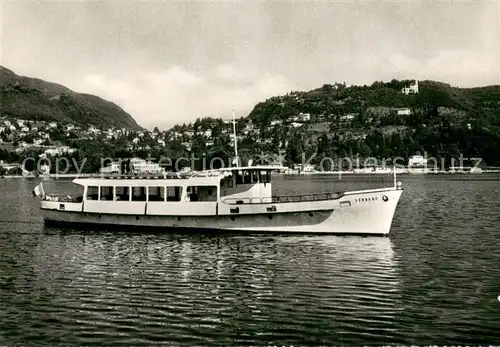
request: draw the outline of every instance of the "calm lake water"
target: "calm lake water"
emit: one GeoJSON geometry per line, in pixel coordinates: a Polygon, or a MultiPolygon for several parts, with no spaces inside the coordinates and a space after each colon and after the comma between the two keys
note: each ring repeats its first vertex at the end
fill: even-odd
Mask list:
{"type": "MultiPolygon", "coordinates": [[[[500,175],[484,174],[465,176],[400,176],[405,191],[398,207],[389,237],[257,235],[211,235],[172,233],[146,233],[48,228],[41,223],[38,200],[31,195],[31,190],[39,181],[35,179],[0,179],[0,345],[87,345],[91,344],[150,345],[283,345],[480,344],[500,344],[500,175]]],[[[336,191],[355,188],[381,186],[381,177],[323,177],[277,177],[278,193],[336,191]]],[[[64,188],[69,181],[46,181],[46,190],[55,189],[54,182],[64,188]]],[[[392,184],[390,177],[384,183],[392,184]]]]}

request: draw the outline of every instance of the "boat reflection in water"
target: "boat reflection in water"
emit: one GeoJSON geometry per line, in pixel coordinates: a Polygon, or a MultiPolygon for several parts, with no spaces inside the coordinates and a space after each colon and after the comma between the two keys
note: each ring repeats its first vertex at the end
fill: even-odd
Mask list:
{"type": "MultiPolygon", "coordinates": [[[[361,334],[370,334],[374,340],[387,339],[387,334],[395,329],[400,305],[400,278],[399,267],[389,238],[373,238],[326,236],[216,236],[161,234],[94,233],[63,231],[48,228],[46,237],[41,238],[33,256],[33,269],[36,279],[36,292],[48,294],[49,302],[45,304],[73,335],[77,344],[87,343],[84,332],[105,334],[102,327],[121,327],[122,336],[115,336],[109,329],[109,341],[124,343],[140,330],[143,340],[147,342],[164,335],[166,328],[172,338],[183,336],[193,343],[251,342],[261,344],[277,338],[285,342],[316,339],[316,343],[341,335],[344,342],[361,334]],[[246,335],[241,341],[243,329],[246,335]],[[311,337],[312,327],[316,333],[311,337]]],[[[46,327],[57,333],[58,327],[46,327]]]]}

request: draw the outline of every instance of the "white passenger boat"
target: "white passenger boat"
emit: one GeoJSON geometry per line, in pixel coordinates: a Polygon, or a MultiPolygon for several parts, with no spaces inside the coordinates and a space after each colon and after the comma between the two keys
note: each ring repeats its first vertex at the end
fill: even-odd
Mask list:
{"type": "MultiPolygon", "coordinates": [[[[82,191],[82,196],[62,198],[45,194],[42,184],[34,188],[34,195],[42,197],[41,210],[45,223],[61,225],[98,225],[144,227],[196,229],[226,231],[354,234],[389,235],[395,210],[403,190],[394,173],[394,186],[377,189],[324,193],[312,193],[289,196],[272,196],[272,172],[281,169],[273,165],[239,166],[207,171],[197,171],[171,178],[147,175],[121,176],[117,175],[74,179],[73,183],[79,186],[82,191]]],[[[236,159],[238,149],[235,143],[236,159]]]]}
{"type": "Polygon", "coordinates": [[[203,172],[194,172],[190,176],[175,178],[128,176],[118,176],[79,178],[72,180],[84,192],[81,196],[63,198],[44,194],[43,185],[36,186],[34,194],[42,197],[41,210],[45,224],[78,225],[94,224],[122,226],[224,230],[333,233],[348,234],[374,234],[387,235],[390,230],[396,207],[402,193],[400,182],[393,186],[379,189],[286,196],[272,196],[271,172],[277,168],[269,166],[252,166],[248,167],[235,167],[203,172]]]}

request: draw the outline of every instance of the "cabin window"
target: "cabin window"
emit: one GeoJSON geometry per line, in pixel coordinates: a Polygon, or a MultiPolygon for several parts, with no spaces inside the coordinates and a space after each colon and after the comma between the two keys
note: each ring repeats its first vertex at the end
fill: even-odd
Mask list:
{"type": "Polygon", "coordinates": [[[103,186],[101,187],[100,188],[100,200],[105,201],[113,201],[113,187],[111,186],[103,186]]]}
{"type": "Polygon", "coordinates": [[[196,202],[198,201],[202,202],[213,201],[217,201],[217,186],[189,186],[187,189],[188,200],[192,202],[196,202]]]}
{"type": "Polygon", "coordinates": [[[148,201],[165,201],[165,196],[164,192],[165,188],[163,187],[149,187],[148,190],[148,201]]]}
{"type": "Polygon", "coordinates": [[[270,175],[270,171],[260,171],[260,175],[259,179],[260,183],[270,183],[271,179],[270,175]]]}
{"type": "Polygon", "coordinates": [[[234,184],[234,181],[233,183],[234,178],[235,177],[232,176],[228,177],[227,183],[227,187],[232,188],[234,184]]]}
{"type": "Polygon", "coordinates": [[[119,187],[115,187],[115,196],[116,194],[115,200],[118,201],[129,201],[130,199],[130,187],[129,187],[117,186],[119,187]]]}
{"type": "Polygon", "coordinates": [[[132,187],[132,201],[146,201],[146,187],[132,187]]]}
{"type": "Polygon", "coordinates": [[[251,184],[252,182],[252,177],[250,172],[248,171],[244,171],[244,184],[251,184]]]}
{"type": "Polygon", "coordinates": [[[98,200],[99,192],[99,188],[96,186],[88,186],[87,188],[87,192],[86,199],[89,200],[98,200]]]}
{"type": "Polygon", "coordinates": [[[167,194],[167,201],[179,201],[181,200],[182,188],[183,187],[177,186],[171,186],[166,188],[167,194]]]}
{"type": "Polygon", "coordinates": [[[241,184],[245,183],[244,182],[243,173],[242,171],[237,171],[236,174],[236,185],[241,184]]]}
{"type": "Polygon", "coordinates": [[[252,171],[251,172],[251,182],[254,183],[258,183],[259,181],[258,176],[258,172],[254,170],[252,171]]]}

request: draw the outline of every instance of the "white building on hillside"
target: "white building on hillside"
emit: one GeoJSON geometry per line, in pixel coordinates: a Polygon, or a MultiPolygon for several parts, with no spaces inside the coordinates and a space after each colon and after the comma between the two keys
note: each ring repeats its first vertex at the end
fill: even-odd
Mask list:
{"type": "Polygon", "coordinates": [[[45,155],[58,156],[56,155],[71,154],[73,153],[77,150],[73,148],[71,148],[68,146],[63,146],[57,147],[53,146],[45,150],[44,153],[45,155]]]}
{"type": "Polygon", "coordinates": [[[311,115],[308,113],[300,113],[299,116],[299,121],[306,122],[306,121],[310,121],[311,119],[311,115]]]}
{"type": "Polygon", "coordinates": [[[418,83],[417,79],[416,81],[415,79],[415,83],[409,85],[411,86],[402,88],[402,93],[407,95],[412,94],[417,94],[419,90],[418,83]]]}
{"type": "Polygon", "coordinates": [[[152,173],[150,174],[159,173],[164,173],[164,169],[161,167],[156,163],[144,160],[145,159],[137,158],[132,158],[130,162],[131,167],[134,173],[152,173]]]}
{"type": "Polygon", "coordinates": [[[403,108],[398,110],[397,111],[397,115],[409,115],[411,114],[411,110],[408,108],[403,108]]]}
{"type": "Polygon", "coordinates": [[[103,168],[100,168],[100,173],[107,174],[116,173],[120,173],[121,168],[120,167],[120,163],[118,162],[114,162],[103,168]]]}
{"type": "MultiPolygon", "coordinates": [[[[165,170],[156,163],[139,158],[130,158],[130,167],[131,173],[154,174],[164,174],[165,170]]],[[[100,168],[100,173],[107,174],[116,173],[120,173],[122,168],[122,162],[116,161],[107,165],[106,167],[100,168]]]]}

